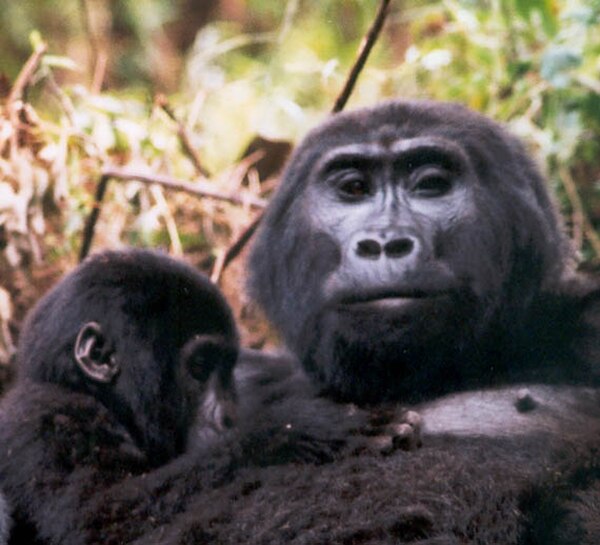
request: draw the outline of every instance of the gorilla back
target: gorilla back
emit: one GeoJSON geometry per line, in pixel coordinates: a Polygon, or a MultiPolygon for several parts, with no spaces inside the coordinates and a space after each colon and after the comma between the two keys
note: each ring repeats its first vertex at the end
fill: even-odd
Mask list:
{"type": "Polygon", "coordinates": [[[520,142],[491,120],[455,104],[396,101],[335,116],[308,134],[291,159],[279,189],[266,214],[250,258],[250,291],[311,375],[335,398],[359,402],[380,402],[384,400],[420,400],[455,390],[523,381],[572,383],[593,381],[597,377],[592,364],[597,351],[587,334],[596,334],[596,283],[575,277],[571,249],[544,182],[520,142]]]}

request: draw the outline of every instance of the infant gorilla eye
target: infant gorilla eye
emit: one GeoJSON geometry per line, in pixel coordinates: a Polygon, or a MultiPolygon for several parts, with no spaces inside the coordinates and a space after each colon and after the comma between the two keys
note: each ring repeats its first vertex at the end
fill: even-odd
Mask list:
{"type": "Polygon", "coordinates": [[[354,171],[341,174],[336,182],[336,189],[340,197],[346,200],[358,200],[362,197],[370,195],[371,191],[371,187],[369,181],[359,172],[354,171]]]}
{"type": "Polygon", "coordinates": [[[440,197],[448,193],[452,188],[452,181],[448,175],[444,173],[429,173],[420,177],[412,188],[413,193],[420,197],[431,198],[440,197]]]}

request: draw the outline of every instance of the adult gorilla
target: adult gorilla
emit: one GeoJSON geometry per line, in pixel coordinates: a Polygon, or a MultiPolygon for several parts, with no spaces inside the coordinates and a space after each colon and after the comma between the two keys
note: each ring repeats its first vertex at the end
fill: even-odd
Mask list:
{"type": "Polygon", "coordinates": [[[463,389],[516,382],[595,383],[598,376],[598,324],[597,283],[574,275],[572,252],[544,182],[520,142],[490,120],[455,104],[395,101],[333,117],[307,136],[289,163],[279,191],[270,206],[250,258],[250,290],[314,380],[336,399],[375,404],[386,400],[420,400],[463,389]]]}
{"type": "Polygon", "coordinates": [[[379,408],[414,401],[424,420],[423,448],[382,457],[366,451],[319,467],[289,465],[244,470],[232,483],[200,495],[178,522],[160,530],[152,542],[181,544],[200,539],[221,543],[368,544],[594,544],[600,542],[600,398],[597,387],[600,339],[599,282],[575,273],[573,253],[543,180],[521,144],[497,124],[456,104],[397,101],[334,116],[307,135],[289,162],[279,190],[266,213],[250,257],[249,289],[318,387],[333,398],[379,408]]]}

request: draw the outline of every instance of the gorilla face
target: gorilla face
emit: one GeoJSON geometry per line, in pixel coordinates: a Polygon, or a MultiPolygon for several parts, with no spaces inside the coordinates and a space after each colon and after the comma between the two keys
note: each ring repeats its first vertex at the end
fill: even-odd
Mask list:
{"type": "MultiPolygon", "coordinates": [[[[271,204],[251,257],[251,291],[311,373],[336,397],[362,402],[435,393],[465,385],[484,374],[502,372],[497,356],[499,339],[518,338],[533,300],[545,286],[558,282],[567,262],[568,248],[542,181],[519,143],[491,121],[456,105],[421,102],[395,102],[335,117],[307,136],[288,165],[280,191],[271,204]]],[[[502,358],[515,357],[508,348],[502,358]]]]}

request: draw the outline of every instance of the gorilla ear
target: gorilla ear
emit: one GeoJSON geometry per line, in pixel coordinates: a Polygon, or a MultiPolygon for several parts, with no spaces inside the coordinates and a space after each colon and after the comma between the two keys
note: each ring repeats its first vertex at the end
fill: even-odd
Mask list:
{"type": "Polygon", "coordinates": [[[119,366],[115,359],[114,352],[108,345],[106,340],[102,332],[101,326],[96,322],[88,322],[80,329],[75,343],[74,354],[75,359],[79,367],[86,377],[96,382],[109,384],[119,372],[119,366]]]}
{"type": "Polygon", "coordinates": [[[224,371],[231,369],[235,365],[238,355],[238,346],[221,335],[197,335],[187,342],[181,350],[181,358],[185,366],[191,375],[197,380],[205,383],[215,370],[224,371]]]}

